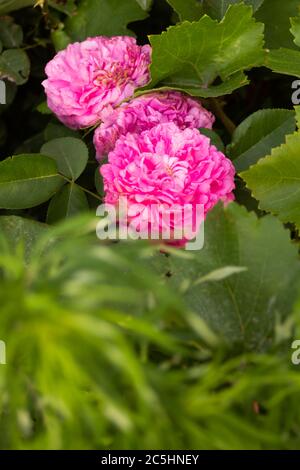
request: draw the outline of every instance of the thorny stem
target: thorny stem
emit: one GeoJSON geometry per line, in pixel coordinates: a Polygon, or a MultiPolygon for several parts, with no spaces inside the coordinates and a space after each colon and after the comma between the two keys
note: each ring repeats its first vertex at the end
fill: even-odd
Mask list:
{"type": "Polygon", "coordinates": [[[90,191],[87,189],[76,183],[78,187],[88,194],[100,201],[102,202],[102,198],[96,194],[91,191],[90,191]]]}
{"type": "Polygon", "coordinates": [[[84,139],[94,130],[99,126],[99,122],[94,125],[94,126],[87,129],[82,136],[83,140],[84,139]]]}
{"type": "Polygon", "coordinates": [[[76,184],[80,189],[86,193],[102,202],[102,198],[98,195],[76,183],[72,180],[63,175],[61,175],[64,179],[66,181],[71,184],[76,184]]]}
{"type": "Polygon", "coordinates": [[[235,124],[233,122],[227,115],[224,111],[222,106],[218,99],[214,98],[210,98],[209,100],[212,110],[217,117],[221,120],[229,134],[232,135],[236,128],[235,124]]]}

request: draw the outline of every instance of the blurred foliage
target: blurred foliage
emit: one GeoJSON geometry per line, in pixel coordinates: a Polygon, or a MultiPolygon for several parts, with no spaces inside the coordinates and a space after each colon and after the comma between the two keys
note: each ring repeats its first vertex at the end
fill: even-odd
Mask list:
{"type": "MultiPolygon", "coordinates": [[[[102,448],[183,448],[212,449],[295,448],[300,439],[300,416],[298,402],[300,387],[299,371],[290,363],[290,345],[285,343],[296,324],[294,319],[288,330],[284,324],[278,324],[276,336],[281,340],[265,354],[244,353],[231,358],[221,341],[192,311],[186,308],[178,290],[172,288],[149,267],[150,259],[167,256],[158,249],[142,243],[100,244],[94,241],[95,220],[86,215],[50,229],[34,222],[11,216],[2,218],[2,228],[0,256],[1,272],[0,297],[1,304],[0,335],[7,343],[7,365],[0,367],[0,402],[1,448],[35,449],[102,448]]],[[[168,256],[175,261],[182,252],[173,251],[168,256]]]]}

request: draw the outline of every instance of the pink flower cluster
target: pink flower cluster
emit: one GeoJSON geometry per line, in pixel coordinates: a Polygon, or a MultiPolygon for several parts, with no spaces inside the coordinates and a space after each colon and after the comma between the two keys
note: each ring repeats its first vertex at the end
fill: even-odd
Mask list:
{"type": "Polygon", "coordinates": [[[175,206],[183,208],[187,203],[196,209],[196,205],[202,205],[204,209],[204,217],[211,208],[220,200],[227,202],[232,200],[232,191],[234,187],[234,168],[231,162],[210,143],[210,139],[202,134],[196,129],[180,129],[173,123],[164,123],[156,126],[139,134],[129,133],[120,137],[116,143],[114,150],[109,153],[109,163],[101,166],[101,173],[104,178],[104,188],[106,192],[106,202],[117,206],[120,196],[127,197],[128,215],[135,222],[135,226],[141,231],[149,229],[149,221],[155,224],[158,231],[162,229],[163,220],[160,216],[162,206],[165,211],[175,206]],[[149,212],[151,206],[151,220],[149,212]]]}
{"type": "Polygon", "coordinates": [[[207,128],[211,129],[215,119],[213,115],[208,111],[197,101],[180,92],[168,92],[147,94],[134,99],[128,103],[124,103],[117,109],[108,111],[101,125],[96,129],[94,137],[94,143],[96,150],[98,161],[112,150],[119,137],[128,133],[138,133],[151,128],[158,124],[172,122],[176,124],[180,129],[191,128],[207,128]]]}
{"type": "Polygon", "coordinates": [[[76,129],[91,126],[102,120],[102,114],[107,106],[116,106],[133,95],[135,88],[143,86],[149,81],[149,66],[151,58],[151,49],[149,45],[137,46],[135,38],[119,36],[109,38],[101,36],[88,39],[80,43],[71,44],[64,50],[59,52],[46,66],[46,74],[48,78],[43,82],[49,107],[66,126],[76,129]]]}
{"type": "MultiPolygon", "coordinates": [[[[132,99],[135,89],[146,85],[150,79],[149,68],[151,57],[151,46],[138,46],[132,37],[94,37],[83,42],[69,45],[65,50],[58,53],[46,66],[47,79],[43,83],[46,93],[49,107],[65,125],[74,129],[86,127],[99,123],[94,135],[94,143],[98,160],[108,155],[108,163],[103,165],[100,170],[104,180],[105,202],[118,207],[121,199],[127,198],[127,218],[140,230],[154,230],[160,234],[166,221],[160,214],[168,214],[176,205],[180,217],[183,208],[188,204],[195,212],[198,205],[203,206],[203,218],[220,199],[225,203],[233,200],[234,178],[234,168],[231,162],[211,144],[210,139],[199,132],[199,128],[211,129],[215,119],[197,100],[175,91],[154,92],[132,99]]],[[[177,218],[168,221],[172,234],[176,231],[177,218]]],[[[186,242],[186,237],[179,242],[186,242]]]]}

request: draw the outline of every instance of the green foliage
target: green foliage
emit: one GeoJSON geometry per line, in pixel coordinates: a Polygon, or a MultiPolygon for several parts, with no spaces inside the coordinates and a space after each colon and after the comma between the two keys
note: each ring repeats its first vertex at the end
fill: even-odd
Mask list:
{"type": "Polygon", "coordinates": [[[35,3],[35,0],[0,0],[0,14],[2,15],[18,9],[26,7],[35,3]]]}
{"type": "Polygon", "coordinates": [[[273,50],[269,52],[266,58],[266,65],[275,72],[295,76],[300,77],[300,53],[294,50],[282,48],[277,49],[279,50],[273,50]]]}
{"type": "Polygon", "coordinates": [[[75,15],[70,18],[66,23],[67,32],[72,40],[82,40],[89,36],[106,35],[129,35],[133,34],[127,28],[128,23],[145,18],[148,15],[136,0],[81,0],[80,5],[75,15]]]}
{"type": "Polygon", "coordinates": [[[207,16],[202,17],[198,22],[191,23],[186,22],[170,28],[159,36],[150,36],[150,41],[153,48],[151,70],[152,81],[150,87],[156,85],[173,87],[187,92],[193,95],[205,97],[229,93],[247,82],[245,77],[244,70],[260,64],[263,59],[263,25],[255,22],[252,17],[251,8],[243,5],[234,5],[229,8],[224,19],[221,23],[217,23],[207,16]],[[214,81],[219,76],[222,80],[222,84],[213,86],[214,81]]]}
{"type": "Polygon", "coordinates": [[[21,47],[23,40],[23,31],[20,25],[16,24],[12,17],[7,16],[0,19],[0,79],[6,79],[18,85],[21,85],[27,82],[30,71],[30,62],[27,54],[21,47]]]}
{"type": "Polygon", "coordinates": [[[292,280],[300,274],[296,251],[289,243],[289,235],[273,217],[265,217],[260,220],[236,204],[232,204],[224,211],[220,207],[210,213],[205,222],[205,237],[206,241],[202,250],[198,251],[192,259],[171,258],[163,262],[159,269],[170,274],[168,278],[179,291],[183,292],[188,306],[198,313],[223,340],[229,348],[261,349],[266,347],[271,338],[276,315],[285,315],[291,308],[295,294],[292,280]],[[231,265],[244,269],[242,273],[227,278],[222,282],[199,283],[197,279],[209,272],[231,265]],[[279,299],[283,292],[285,297],[284,304],[279,299]]]}
{"type": "MultiPolygon", "coordinates": [[[[89,208],[88,201],[83,188],[74,183],[78,179],[85,169],[87,165],[89,156],[87,146],[79,139],[72,137],[62,137],[49,140],[42,146],[41,153],[50,157],[56,162],[59,173],[69,182],[57,192],[52,199],[49,205],[47,215],[47,222],[51,224],[63,219],[76,215],[81,212],[86,212],[89,208]]],[[[49,129],[46,135],[46,140],[49,136],[49,129]]],[[[57,135],[57,128],[55,132],[57,135]]]]}
{"type": "Polygon", "coordinates": [[[142,9],[146,11],[150,9],[153,0],[136,0],[138,4],[139,4],[142,9]]]}
{"type": "MultiPolygon", "coordinates": [[[[300,420],[298,401],[300,386],[299,374],[289,366],[289,358],[281,355],[243,355],[227,360],[218,341],[213,355],[203,342],[204,325],[195,321],[195,314],[185,309],[177,291],[161,281],[149,267],[149,259],[166,256],[141,243],[101,245],[86,235],[94,226],[92,219],[82,217],[50,230],[32,222],[21,221],[17,218],[6,217],[0,221],[6,228],[0,247],[1,278],[0,295],[2,310],[0,333],[8,346],[8,364],[0,367],[0,423],[5,432],[0,435],[0,448],[44,449],[93,448],[183,448],[216,449],[293,448],[299,438],[298,428],[300,420]],[[32,245],[24,266],[21,240],[25,246],[32,245]],[[268,412],[256,414],[251,410],[254,402],[268,412]],[[11,240],[16,227],[20,227],[19,236],[11,240]]],[[[171,256],[175,264],[176,256],[174,252],[171,256]]]]}
{"type": "MultiPolygon", "coordinates": [[[[280,73],[289,75],[300,76],[300,52],[293,49],[300,45],[299,40],[299,16],[292,17],[293,13],[295,15],[300,13],[299,2],[295,0],[295,1],[288,4],[285,4],[290,15],[290,19],[287,14],[285,15],[281,15],[280,17],[284,24],[277,27],[281,28],[283,25],[283,39],[281,36],[281,41],[274,38],[270,47],[275,50],[267,51],[266,60],[266,65],[274,71],[280,73]],[[294,37],[293,41],[291,33],[294,37]]],[[[278,10],[283,7],[277,1],[277,6],[278,10]]],[[[270,17],[274,15],[274,12],[270,13],[270,17]]],[[[273,32],[273,24],[271,28],[273,32]]],[[[271,10],[271,3],[269,2],[271,10]]]]}
{"type": "MultiPolygon", "coordinates": [[[[18,246],[22,246],[22,250],[25,260],[27,260],[36,242],[42,235],[48,231],[48,227],[45,225],[32,220],[14,216],[0,216],[0,225],[2,238],[6,243],[6,248],[10,247],[11,250],[16,250],[18,246]]],[[[1,245],[2,249],[5,247],[1,245]]],[[[13,267],[13,264],[9,265],[13,267]]]]}
{"type": "Polygon", "coordinates": [[[88,201],[84,192],[77,184],[71,182],[61,188],[61,190],[55,194],[50,203],[48,209],[47,218],[47,222],[50,224],[57,222],[59,220],[67,218],[76,215],[89,209],[88,201]]]}
{"type": "Polygon", "coordinates": [[[252,190],[254,197],[259,200],[259,204],[260,208],[277,215],[282,222],[290,222],[295,223],[298,228],[300,228],[300,201],[299,197],[300,179],[300,131],[286,137],[286,142],[279,147],[272,149],[271,155],[262,159],[255,165],[241,175],[246,182],[248,187],[252,190]]]}
{"type": "MultiPolygon", "coordinates": [[[[241,3],[241,0],[203,0],[202,2],[204,7],[204,11],[210,16],[215,19],[221,20],[225,16],[226,12],[230,5],[237,4],[241,3]]],[[[265,0],[245,0],[244,3],[253,7],[253,11],[256,11],[262,4],[265,0]]]]}
{"type": "Polygon", "coordinates": [[[3,17],[0,21],[0,40],[2,44],[5,48],[11,48],[20,47],[23,41],[23,33],[22,28],[18,25],[14,23],[13,18],[9,17],[3,17]]]}
{"type": "Polygon", "coordinates": [[[52,113],[48,106],[46,101],[44,101],[38,105],[36,109],[42,114],[50,114],[52,113]]]}
{"type": "Polygon", "coordinates": [[[299,48],[300,46],[300,18],[299,16],[297,17],[291,18],[291,24],[292,26],[290,30],[294,37],[294,42],[299,48]]]}
{"type": "Polygon", "coordinates": [[[56,51],[58,51],[62,50],[66,48],[70,42],[70,38],[68,34],[67,34],[65,30],[57,29],[58,30],[54,30],[51,35],[51,39],[55,48],[56,51]]]}
{"type": "Polygon", "coordinates": [[[167,0],[170,5],[171,5],[178,15],[180,20],[182,21],[186,20],[190,21],[194,21],[199,20],[203,13],[203,8],[197,0],[167,0]]]}
{"type": "Polygon", "coordinates": [[[27,55],[23,50],[19,49],[10,49],[3,52],[0,56],[0,77],[8,79],[14,82],[18,85],[24,84],[28,79],[29,74],[30,70],[30,63],[27,55]]]}
{"type": "Polygon", "coordinates": [[[237,171],[243,171],[270,152],[272,148],[284,143],[286,135],[293,132],[296,128],[295,115],[291,110],[265,109],[256,112],[248,117],[237,127],[233,135],[231,144],[228,146],[227,151],[233,160],[237,171]]]}
{"type": "Polygon", "coordinates": [[[81,175],[87,165],[88,157],[88,150],[85,144],[81,140],[70,137],[63,137],[51,140],[44,144],[41,150],[41,154],[51,157],[56,161],[58,169],[60,173],[74,181],[81,175]]]}
{"type": "MultiPolygon", "coordinates": [[[[78,143],[78,140],[79,134],[75,131],[66,127],[59,123],[55,120],[55,121],[50,120],[50,121],[45,128],[43,133],[43,137],[46,143],[53,140],[67,137],[71,137],[75,138],[78,143]]],[[[84,155],[86,152],[86,148],[81,145],[84,155]]],[[[40,109],[39,107],[39,112],[41,112],[40,109]]]]}
{"type": "Polygon", "coordinates": [[[211,143],[219,150],[222,152],[225,150],[224,145],[221,138],[220,137],[217,133],[210,129],[204,128],[199,128],[200,132],[210,138],[211,143]]]}
{"type": "Polygon", "coordinates": [[[48,0],[48,2],[49,6],[69,16],[71,16],[76,13],[76,0],[65,0],[62,2],[59,0],[48,0]]]}
{"type": "Polygon", "coordinates": [[[280,0],[264,0],[263,4],[256,14],[257,19],[265,24],[265,34],[266,46],[271,49],[275,49],[281,47],[285,47],[289,48],[294,47],[293,41],[290,32],[290,18],[297,15],[300,11],[299,7],[300,5],[298,0],[290,0],[283,2],[280,0]]]}
{"type": "Polygon", "coordinates": [[[9,158],[0,163],[0,207],[11,209],[19,209],[32,207],[48,200],[61,186],[63,181],[58,172],[55,162],[50,158],[37,154],[27,155],[20,155],[9,158]]]}

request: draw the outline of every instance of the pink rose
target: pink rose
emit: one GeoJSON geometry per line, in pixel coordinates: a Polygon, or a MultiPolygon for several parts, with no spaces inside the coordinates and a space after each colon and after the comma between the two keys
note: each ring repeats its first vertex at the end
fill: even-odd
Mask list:
{"type": "Polygon", "coordinates": [[[96,130],[94,136],[94,143],[96,150],[98,160],[102,159],[113,148],[119,136],[128,132],[135,133],[150,129],[160,123],[173,122],[181,129],[188,128],[198,128],[202,127],[211,129],[215,119],[213,115],[208,111],[197,101],[180,92],[171,92],[156,92],[139,97],[128,103],[124,103],[116,110],[108,109],[103,117],[103,122],[96,130]]]}
{"type": "MultiPolygon", "coordinates": [[[[192,208],[192,212],[187,214],[191,225],[197,231],[199,222],[195,228],[195,217],[199,205],[203,209],[201,222],[207,213],[221,200],[228,202],[233,199],[234,179],[235,170],[231,162],[211,144],[210,139],[203,135],[196,129],[189,128],[182,130],[173,123],[164,123],[138,134],[132,134],[122,135],[116,143],[114,150],[109,153],[108,159],[109,163],[102,166],[100,172],[104,178],[105,202],[118,207],[121,199],[126,198],[127,204],[127,214],[129,222],[142,232],[152,230],[160,236],[166,224],[169,224],[170,236],[170,241],[174,239],[174,234],[179,223],[186,222],[184,210],[187,205],[192,208]],[[168,219],[175,207],[175,213],[168,219]]],[[[184,237],[179,243],[183,243],[190,238],[184,237]]]]}
{"type": "Polygon", "coordinates": [[[80,43],[71,44],[64,50],[59,52],[47,65],[45,70],[48,77],[43,83],[47,97],[49,107],[65,125],[74,129],[92,126],[101,120],[103,112],[107,106],[116,106],[133,95],[135,89],[145,85],[149,80],[149,66],[151,59],[151,49],[150,45],[138,46],[134,38],[123,36],[109,37],[101,36],[90,38],[80,43]]]}

